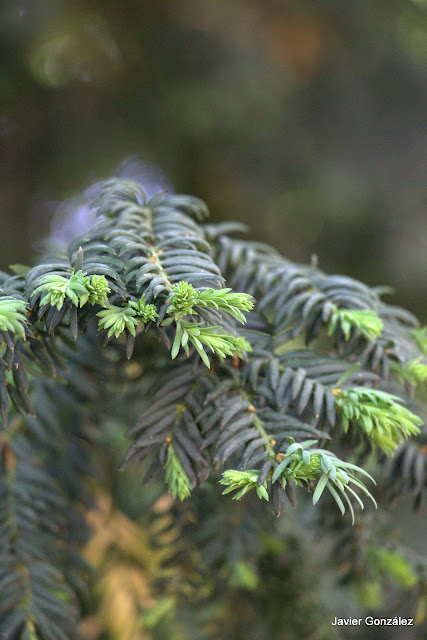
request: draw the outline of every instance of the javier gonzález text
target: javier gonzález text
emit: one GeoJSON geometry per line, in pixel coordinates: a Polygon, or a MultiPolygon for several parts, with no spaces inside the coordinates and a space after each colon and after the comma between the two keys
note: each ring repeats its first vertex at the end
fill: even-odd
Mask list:
{"type": "Polygon", "coordinates": [[[335,617],[331,624],[334,626],[357,626],[363,624],[370,626],[413,626],[414,622],[414,618],[404,618],[396,616],[392,618],[375,618],[371,616],[367,616],[364,618],[341,618],[335,617]]]}

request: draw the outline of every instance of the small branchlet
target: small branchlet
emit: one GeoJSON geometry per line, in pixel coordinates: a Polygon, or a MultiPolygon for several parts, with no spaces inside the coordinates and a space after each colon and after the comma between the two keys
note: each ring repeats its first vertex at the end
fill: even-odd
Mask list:
{"type": "Polygon", "coordinates": [[[392,363],[392,372],[403,382],[408,382],[414,386],[427,381],[427,364],[423,360],[422,356],[408,362],[403,366],[398,363],[392,363]]]}
{"type": "Polygon", "coordinates": [[[109,307],[97,313],[97,315],[100,319],[98,322],[98,330],[108,329],[108,338],[114,335],[117,339],[126,328],[132,336],[136,336],[136,327],[138,323],[138,319],[136,315],[136,311],[130,306],[120,307],[111,304],[109,307]]]}
{"type": "Polygon", "coordinates": [[[184,320],[177,320],[175,338],[172,346],[171,353],[172,360],[177,357],[181,346],[187,354],[189,354],[189,342],[193,345],[203,361],[208,368],[210,367],[210,362],[205,350],[204,346],[208,347],[214,354],[221,358],[234,355],[241,358],[245,353],[251,350],[250,344],[243,338],[222,333],[217,333],[223,329],[219,326],[203,326],[199,323],[194,323],[184,320]]]}
{"type": "Polygon", "coordinates": [[[81,306],[80,300],[84,298],[87,302],[88,292],[84,284],[85,273],[80,270],[73,274],[68,278],[63,276],[54,274],[44,276],[42,283],[33,291],[33,296],[41,292],[46,292],[40,303],[41,306],[45,305],[54,306],[60,311],[67,297],[75,307],[81,306]]]}
{"type": "Polygon", "coordinates": [[[255,489],[259,498],[262,499],[269,500],[269,495],[267,489],[267,483],[265,482],[258,486],[259,471],[255,469],[240,471],[230,469],[222,473],[222,479],[218,482],[227,487],[223,492],[224,495],[237,490],[237,492],[233,497],[234,500],[238,500],[250,490],[255,489]]]}
{"type": "Polygon", "coordinates": [[[98,330],[108,329],[108,338],[113,335],[117,338],[127,329],[132,336],[136,337],[136,328],[139,322],[145,324],[156,319],[158,315],[155,306],[151,304],[147,304],[143,296],[137,301],[129,301],[126,305],[121,307],[113,305],[109,305],[106,309],[100,311],[96,314],[100,319],[98,322],[98,330]]]}
{"type": "MultiPolygon", "coordinates": [[[[374,479],[365,471],[357,466],[341,460],[331,452],[321,449],[309,449],[317,441],[309,440],[296,444],[293,438],[288,438],[288,448],[283,453],[283,458],[276,467],[271,478],[271,485],[278,481],[284,489],[290,480],[301,486],[307,486],[309,482],[318,481],[313,496],[313,504],[317,503],[326,487],[329,490],[343,515],[345,514],[345,502],[348,506],[354,524],[355,519],[353,506],[350,501],[348,493],[352,495],[363,510],[364,504],[360,498],[350,485],[353,485],[368,496],[377,507],[375,500],[364,484],[354,474],[363,474],[375,483],[374,479]]],[[[227,487],[222,494],[226,494],[238,490],[232,499],[240,499],[249,491],[255,488],[259,497],[268,500],[267,481],[258,486],[260,471],[252,469],[243,471],[228,470],[223,473],[219,483],[227,487]]]]}
{"type": "Polygon", "coordinates": [[[107,295],[110,291],[107,280],[104,275],[87,277],[85,272],[78,270],[67,278],[58,274],[45,275],[41,283],[33,292],[32,296],[42,292],[46,292],[44,296],[40,301],[40,305],[49,305],[60,310],[67,298],[75,307],[82,307],[88,302],[93,305],[99,304],[104,306],[107,302],[107,295]]]}
{"type": "Polygon", "coordinates": [[[235,293],[229,288],[217,290],[209,288],[199,293],[196,305],[200,307],[212,308],[226,312],[236,319],[239,322],[243,324],[246,322],[246,318],[242,311],[249,311],[253,309],[254,305],[251,295],[244,293],[235,293]]]}
{"type": "Polygon", "coordinates": [[[136,311],[136,315],[143,324],[147,324],[149,322],[153,322],[158,318],[158,313],[156,308],[154,304],[149,304],[144,300],[144,295],[137,301],[130,301],[129,305],[136,311]]]}
{"type": "Polygon", "coordinates": [[[364,508],[363,502],[350,485],[354,485],[371,499],[376,507],[376,501],[363,483],[355,477],[355,473],[363,474],[375,484],[375,480],[365,471],[356,465],[340,460],[336,455],[323,449],[313,449],[309,448],[317,441],[310,440],[300,443],[295,443],[292,438],[288,438],[289,445],[284,453],[284,457],[277,466],[272,476],[272,483],[279,481],[284,488],[290,479],[300,486],[302,486],[319,478],[313,496],[313,504],[317,503],[326,487],[329,490],[343,515],[345,514],[345,506],[342,497],[347,504],[354,524],[355,519],[353,506],[350,501],[347,492],[354,497],[362,509],[364,508]]]}
{"type": "Polygon", "coordinates": [[[360,331],[367,339],[372,340],[381,335],[383,328],[383,323],[380,317],[374,311],[362,309],[354,310],[342,308],[333,305],[332,312],[329,321],[328,332],[330,336],[339,326],[343,333],[346,340],[350,338],[351,333],[354,328],[360,331]]]}
{"type": "Polygon", "coordinates": [[[104,275],[93,275],[91,278],[87,277],[84,278],[83,283],[87,291],[87,299],[85,294],[80,297],[80,305],[81,307],[87,302],[92,305],[97,305],[105,306],[107,302],[107,297],[110,292],[110,288],[104,275]]]}
{"type": "Polygon", "coordinates": [[[174,449],[172,442],[170,442],[167,449],[166,470],[166,479],[169,490],[174,497],[178,497],[181,501],[187,498],[191,495],[192,486],[180,460],[174,449]]]}
{"type": "Polygon", "coordinates": [[[184,281],[182,281],[175,285],[169,297],[168,313],[171,314],[186,315],[195,313],[193,308],[197,303],[199,292],[190,284],[184,281]]]}
{"type": "Polygon", "coordinates": [[[108,329],[108,339],[113,335],[117,338],[127,329],[132,336],[136,337],[136,328],[141,321],[143,325],[155,320],[158,316],[156,308],[153,304],[147,304],[142,296],[138,301],[131,300],[122,307],[111,305],[96,314],[99,318],[98,325],[98,330],[108,329]]]}
{"type": "Polygon", "coordinates": [[[251,348],[248,342],[242,337],[235,336],[221,332],[222,326],[208,326],[199,322],[193,322],[185,319],[185,315],[193,315],[197,313],[197,307],[210,308],[226,312],[241,323],[247,321],[241,310],[248,311],[253,308],[253,303],[250,295],[243,293],[231,293],[229,288],[216,290],[208,289],[201,291],[196,290],[191,284],[181,280],[174,288],[169,298],[167,313],[173,316],[163,321],[162,326],[168,326],[175,322],[176,332],[171,351],[172,359],[176,358],[181,347],[189,355],[189,342],[193,345],[207,367],[210,367],[210,362],[204,347],[208,348],[216,355],[221,358],[228,356],[243,357],[251,348]]]}
{"type": "Polygon", "coordinates": [[[360,430],[389,456],[402,440],[418,433],[423,422],[421,418],[402,406],[402,399],[387,392],[360,387],[355,387],[348,389],[335,389],[331,392],[335,395],[337,411],[340,415],[344,431],[347,432],[350,426],[354,426],[360,430]]]}
{"type": "Polygon", "coordinates": [[[16,336],[25,340],[26,337],[25,328],[28,323],[28,320],[26,314],[27,307],[25,301],[9,296],[0,297],[0,330],[14,333],[16,336]]]}

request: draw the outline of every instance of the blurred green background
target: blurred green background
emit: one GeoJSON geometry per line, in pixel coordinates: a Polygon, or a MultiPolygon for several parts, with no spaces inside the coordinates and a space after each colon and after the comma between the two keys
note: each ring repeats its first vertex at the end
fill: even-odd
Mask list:
{"type": "Polygon", "coordinates": [[[298,0],[166,0],[159,2],[136,0],[5,0],[0,11],[0,138],[2,166],[0,255],[2,267],[16,261],[30,262],[39,240],[47,231],[57,203],[92,183],[119,171],[205,198],[215,220],[236,219],[250,224],[255,238],[270,242],[294,261],[306,262],[317,253],[320,267],[328,271],[345,272],[373,284],[386,283],[395,286],[397,301],[426,319],[427,216],[423,207],[425,72],[425,0],[298,0]]]}

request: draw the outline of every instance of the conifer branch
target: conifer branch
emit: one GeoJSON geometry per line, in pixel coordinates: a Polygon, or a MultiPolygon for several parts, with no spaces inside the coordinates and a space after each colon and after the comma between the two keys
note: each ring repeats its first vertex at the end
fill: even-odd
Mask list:
{"type": "MultiPolygon", "coordinates": [[[[370,287],[347,276],[329,275],[312,266],[296,265],[265,244],[227,238],[234,225],[201,225],[208,213],[206,205],[195,197],[160,194],[148,201],[139,184],[129,180],[106,182],[95,204],[98,222],[86,234],[32,268],[16,265],[13,276],[0,272],[0,405],[3,430],[0,439],[0,633],[14,640],[74,640],[87,573],[77,553],[88,533],[83,518],[92,501],[85,481],[96,459],[109,479],[116,472],[102,448],[113,422],[119,433],[107,449],[120,459],[123,426],[132,440],[122,468],[136,462],[144,463],[145,482],[158,478],[178,501],[171,500],[170,521],[192,522],[200,520],[204,543],[222,575],[235,584],[255,585],[257,573],[252,564],[268,500],[275,515],[279,515],[283,496],[294,506],[294,487],[305,488],[319,507],[316,518],[331,522],[331,536],[341,529],[323,496],[329,492],[342,514],[349,509],[354,523],[354,501],[363,509],[362,493],[377,505],[361,478],[374,479],[359,465],[344,461],[360,456],[346,433],[359,432],[363,441],[382,451],[372,463],[375,477],[386,477],[392,499],[409,498],[420,506],[426,480],[421,383],[426,382],[425,331],[411,313],[383,302],[384,288],[370,287]],[[221,486],[237,500],[245,496],[241,507],[219,496],[218,479],[221,486]],[[227,556],[228,548],[241,550],[233,561],[227,556]],[[196,520],[181,516],[196,511],[196,520]]],[[[391,553],[372,551],[372,567],[414,585],[409,568],[391,553]]],[[[186,557],[191,565],[199,551],[186,557]]],[[[380,506],[389,494],[379,494],[380,506]]],[[[195,533],[188,524],[188,540],[195,533]]]]}

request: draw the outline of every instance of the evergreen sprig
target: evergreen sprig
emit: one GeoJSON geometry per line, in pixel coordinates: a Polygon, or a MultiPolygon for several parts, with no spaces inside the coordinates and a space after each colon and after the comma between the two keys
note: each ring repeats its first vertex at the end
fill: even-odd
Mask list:
{"type": "Polygon", "coordinates": [[[211,308],[227,312],[239,322],[243,324],[246,322],[246,318],[242,311],[249,311],[253,309],[254,305],[253,300],[251,295],[244,293],[235,293],[229,288],[225,288],[219,290],[207,289],[199,293],[196,305],[202,307],[211,308]]]}
{"type": "Polygon", "coordinates": [[[75,307],[82,306],[81,300],[88,301],[89,293],[84,284],[84,280],[85,274],[80,270],[68,278],[60,275],[45,275],[40,285],[33,291],[33,296],[41,292],[46,292],[39,303],[42,305],[49,305],[60,310],[62,307],[67,297],[75,307]]]}
{"type": "Polygon", "coordinates": [[[323,449],[309,449],[316,442],[311,440],[300,443],[295,443],[290,438],[290,443],[281,460],[273,473],[272,482],[280,481],[284,488],[290,479],[300,486],[319,478],[313,496],[313,504],[317,503],[326,487],[330,491],[343,516],[345,512],[345,505],[342,500],[343,497],[349,508],[354,525],[355,519],[353,507],[346,492],[350,493],[359,504],[363,511],[364,505],[360,498],[350,485],[354,485],[371,499],[376,507],[376,501],[363,483],[355,477],[355,473],[366,475],[375,485],[375,481],[367,472],[356,465],[340,460],[336,455],[323,449]]]}
{"type": "Polygon", "coordinates": [[[193,345],[204,363],[209,368],[210,362],[205,350],[204,346],[208,347],[212,352],[220,358],[225,358],[227,355],[241,357],[247,352],[251,350],[251,346],[244,338],[221,333],[222,326],[203,326],[199,323],[192,323],[183,319],[176,320],[176,327],[175,336],[171,351],[171,355],[172,359],[176,358],[179,352],[181,346],[189,356],[189,342],[193,345]]]}
{"type": "Polygon", "coordinates": [[[187,499],[191,494],[192,486],[190,481],[178,456],[175,451],[173,444],[170,442],[167,449],[167,455],[165,468],[166,472],[166,479],[169,490],[174,497],[178,497],[181,501],[187,499]]]}
{"type": "Polygon", "coordinates": [[[11,332],[24,340],[26,337],[25,328],[28,324],[28,320],[26,316],[27,306],[24,301],[10,296],[0,296],[0,331],[11,332]]]}
{"type": "Polygon", "coordinates": [[[99,330],[108,330],[107,337],[112,337],[113,335],[117,338],[127,329],[132,336],[136,336],[136,327],[138,323],[137,311],[131,306],[120,307],[115,305],[109,305],[109,307],[97,313],[99,318],[98,325],[99,330]]]}
{"type": "Polygon", "coordinates": [[[139,300],[135,301],[130,301],[129,304],[132,308],[136,310],[137,316],[142,323],[146,324],[149,322],[155,322],[158,317],[158,313],[156,307],[152,304],[148,304],[145,299],[144,294],[139,300]]]}
{"type": "Polygon", "coordinates": [[[78,270],[67,278],[58,274],[52,275],[47,274],[42,279],[42,283],[33,290],[32,296],[42,292],[46,292],[40,301],[40,305],[49,305],[57,308],[58,311],[62,309],[64,303],[67,297],[75,307],[82,307],[88,302],[93,305],[98,304],[104,306],[107,301],[107,295],[111,290],[104,275],[93,275],[90,279],[83,270],[78,270]]]}
{"type": "Polygon", "coordinates": [[[401,405],[402,399],[396,396],[383,391],[370,389],[363,387],[354,387],[350,389],[333,389],[336,400],[336,406],[341,418],[343,428],[346,433],[351,425],[358,428],[373,442],[377,445],[388,455],[392,454],[402,440],[420,432],[420,427],[423,423],[422,419],[401,405]]]}
{"type": "Polygon", "coordinates": [[[178,316],[196,313],[193,308],[197,303],[200,294],[192,285],[185,281],[181,281],[175,285],[168,299],[168,313],[178,316]]]}
{"type": "Polygon", "coordinates": [[[256,489],[257,496],[261,499],[269,500],[269,495],[267,491],[267,483],[265,481],[258,485],[260,471],[255,469],[240,471],[231,469],[223,472],[220,484],[227,487],[221,494],[225,495],[233,491],[238,491],[233,497],[233,500],[238,500],[244,496],[249,490],[256,489]]]}
{"type": "Polygon", "coordinates": [[[83,294],[80,299],[80,305],[81,307],[87,302],[92,305],[99,305],[103,306],[107,303],[108,295],[111,291],[105,276],[96,274],[91,277],[84,277],[83,284],[87,291],[87,297],[83,294]]]}
{"type": "MultiPolygon", "coordinates": [[[[326,487],[333,497],[343,515],[345,514],[345,505],[342,499],[347,503],[354,525],[355,519],[353,507],[346,492],[352,495],[364,510],[363,502],[350,485],[354,485],[371,499],[377,507],[375,500],[364,484],[356,478],[355,473],[363,474],[375,483],[374,479],[365,471],[356,465],[342,461],[330,451],[309,448],[317,442],[311,439],[297,444],[293,438],[289,438],[289,444],[285,452],[280,455],[280,460],[273,473],[271,479],[272,486],[278,480],[284,489],[290,480],[301,487],[317,480],[317,484],[313,496],[313,504],[317,503],[326,487]]],[[[260,472],[255,469],[240,471],[231,469],[223,472],[220,484],[226,486],[223,495],[234,491],[238,491],[232,498],[236,500],[241,498],[249,491],[255,488],[259,497],[269,500],[266,481],[260,482],[260,472]]]]}
{"type": "Polygon", "coordinates": [[[189,356],[189,342],[193,345],[205,365],[209,368],[210,362],[204,347],[208,348],[220,358],[225,358],[227,355],[241,357],[251,349],[250,343],[242,337],[224,333],[220,325],[209,326],[204,323],[186,320],[184,316],[197,314],[197,307],[208,308],[226,312],[241,323],[246,323],[246,318],[241,310],[250,311],[254,306],[250,295],[242,293],[230,293],[231,289],[227,288],[218,290],[208,289],[202,291],[196,290],[189,282],[181,281],[174,287],[168,300],[167,313],[174,316],[163,321],[161,326],[166,327],[175,322],[175,336],[171,351],[172,359],[176,358],[181,347],[189,356]]]}
{"type": "Polygon", "coordinates": [[[423,360],[423,356],[410,361],[403,366],[396,362],[393,367],[393,371],[400,380],[409,382],[412,385],[416,385],[427,381],[427,364],[423,360]]]}
{"type": "Polygon", "coordinates": [[[147,304],[143,295],[138,301],[130,300],[123,306],[110,305],[96,314],[99,318],[98,325],[99,330],[108,330],[107,337],[109,338],[114,335],[117,338],[127,329],[132,336],[136,337],[136,328],[140,321],[143,325],[156,320],[158,314],[155,306],[151,304],[147,304]]]}
{"type": "Polygon", "coordinates": [[[193,314],[198,312],[193,308],[197,306],[224,311],[243,324],[246,322],[246,318],[242,311],[250,311],[254,305],[251,295],[244,293],[235,293],[229,288],[225,288],[216,290],[209,288],[202,291],[194,289],[192,285],[187,282],[183,281],[177,284],[173,289],[169,298],[169,305],[167,311],[169,314],[182,315],[193,314]]]}
{"type": "Polygon", "coordinates": [[[383,322],[379,316],[372,310],[366,309],[359,309],[355,310],[349,309],[339,308],[334,305],[329,320],[328,334],[333,334],[339,325],[347,341],[350,337],[352,329],[355,328],[361,332],[367,339],[372,340],[380,336],[383,329],[383,322]]]}

